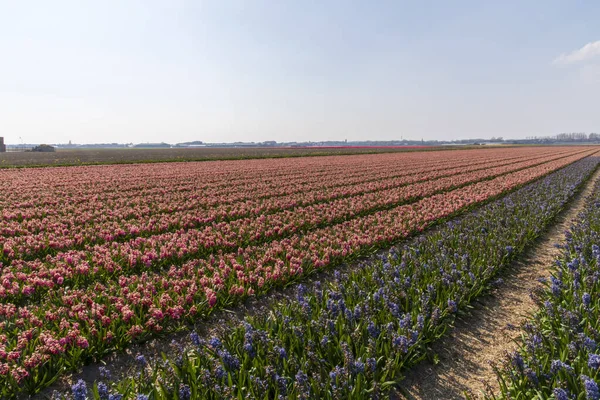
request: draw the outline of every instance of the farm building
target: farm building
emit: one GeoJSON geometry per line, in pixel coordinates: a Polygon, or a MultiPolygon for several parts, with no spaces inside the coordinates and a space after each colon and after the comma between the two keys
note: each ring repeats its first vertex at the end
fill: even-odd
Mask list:
{"type": "Polygon", "coordinates": [[[6,147],[4,143],[4,138],[2,137],[0,137],[0,153],[5,152],[6,152],[6,147]]]}

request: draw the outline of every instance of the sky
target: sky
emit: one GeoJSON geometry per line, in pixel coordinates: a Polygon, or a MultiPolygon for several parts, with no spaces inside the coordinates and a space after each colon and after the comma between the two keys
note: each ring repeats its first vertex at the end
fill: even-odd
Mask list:
{"type": "Polygon", "coordinates": [[[600,132],[600,1],[537,0],[478,1],[228,0],[203,1],[165,0],[90,0],[16,1],[0,0],[0,133],[7,143],[106,143],[185,142],[283,141],[437,139],[545,136],[563,132],[600,132]]]}

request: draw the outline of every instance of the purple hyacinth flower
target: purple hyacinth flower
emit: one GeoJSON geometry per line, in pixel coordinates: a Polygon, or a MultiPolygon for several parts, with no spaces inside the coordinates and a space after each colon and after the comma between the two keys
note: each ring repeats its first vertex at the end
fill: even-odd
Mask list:
{"type": "Polygon", "coordinates": [[[589,377],[581,374],[581,378],[583,381],[586,393],[586,398],[589,400],[600,400],[600,389],[595,381],[589,377]]]}
{"type": "Polygon", "coordinates": [[[557,400],[570,400],[570,398],[568,394],[568,392],[561,388],[555,388],[553,392],[557,400]]]}
{"type": "Polygon", "coordinates": [[[140,354],[138,354],[135,358],[136,363],[137,363],[141,366],[145,366],[147,365],[147,361],[144,355],[140,354]]]}
{"type": "Polygon", "coordinates": [[[179,390],[179,399],[182,400],[190,400],[192,396],[192,394],[190,386],[184,384],[184,385],[181,386],[179,390]]]}
{"type": "Polygon", "coordinates": [[[71,387],[74,399],[77,400],[83,400],[87,399],[88,389],[85,381],[81,379],[80,379],[71,387]]]}
{"type": "Polygon", "coordinates": [[[586,308],[590,306],[591,304],[592,299],[590,294],[586,292],[582,296],[582,301],[584,305],[586,308]]]}
{"type": "Polygon", "coordinates": [[[102,382],[98,382],[97,384],[97,388],[98,394],[101,400],[108,400],[109,396],[109,392],[108,387],[105,383],[102,382]]]}
{"type": "Polygon", "coordinates": [[[191,342],[196,346],[200,346],[201,344],[201,340],[198,334],[194,331],[192,333],[191,331],[190,338],[191,342]]]}
{"type": "Polygon", "coordinates": [[[588,367],[593,370],[598,369],[600,368],[600,355],[596,354],[589,354],[588,361],[588,367]]]}

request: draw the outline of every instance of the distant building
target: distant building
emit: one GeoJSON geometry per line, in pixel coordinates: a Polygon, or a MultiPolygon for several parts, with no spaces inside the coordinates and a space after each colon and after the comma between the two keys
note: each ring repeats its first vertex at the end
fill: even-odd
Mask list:
{"type": "Polygon", "coordinates": [[[4,143],[4,138],[2,137],[0,137],[0,153],[6,152],[6,145],[4,143]]]}

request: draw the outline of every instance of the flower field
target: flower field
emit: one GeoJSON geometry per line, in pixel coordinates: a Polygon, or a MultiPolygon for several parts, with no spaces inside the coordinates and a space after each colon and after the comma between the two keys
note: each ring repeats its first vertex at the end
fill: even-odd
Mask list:
{"type": "Polygon", "coordinates": [[[374,263],[365,264],[349,274],[335,273],[330,282],[316,282],[309,288],[299,284],[296,297],[246,320],[223,335],[205,340],[193,332],[190,336],[192,347],[164,360],[149,360],[139,357],[138,375],[112,383],[107,375],[88,389],[82,381],[75,385],[81,391],[90,391],[97,399],[110,394],[133,398],[145,395],[155,399],[180,398],[299,398],[303,399],[322,398],[342,399],[383,398],[397,384],[403,370],[424,358],[428,344],[441,336],[452,321],[453,315],[484,290],[500,270],[521,253],[541,232],[570,198],[577,187],[599,164],[600,157],[581,161],[517,191],[400,248],[393,248],[374,263]]]}
{"type": "Polygon", "coordinates": [[[582,147],[554,147],[399,153],[286,159],[0,170],[0,396],[10,397],[22,392],[34,393],[52,383],[60,375],[132,343],[174,331],[246,298],[301,279],[312,271],[342,263],[414,235],[434,223],[535,180],[536,182],[437,233],[411,250],[392,255],[381,263],[300,293],[298,302],[284,306],[269,318],[252,320],[194,354],[184,354],[182,366],[174,362],[168,371],[156,370],[143,387],[121,382],[122,393],[150,393],[157,398],[173,398],[182,389],[200,397],[254,396],[260,391],[276,396],[294,392],[297,396],[342,398],[377,393],[392,385],[403,367],[423,358],[423,346],[443,333],[447,317],[481,291],[497,270],[519,252],[562,207],[577,186],[598,164],[594,149],[582,147]],[[161,389],[158,380],[167,373],[174,385],[161,389]],[[208,381],[223,391],[207,392],[208,381]]]}
{"type": "Polygon", "coordinates": [[[540,309],[533,320],[526,327],[520,350],[512,354],[498,373],[501,390],[501,398],[513,399],[554,398],[559,400],[574,399],[600,399],[600,309],[600,249],[598,245],[600,232],[600,183],[596,183],[593,193],[587,200],[586,207],[566,234],[566,240],[562,245],[562,256],[556,260],[556,268],[552,277],[546,282],[547,288],[538,298],[540,309]]]}

